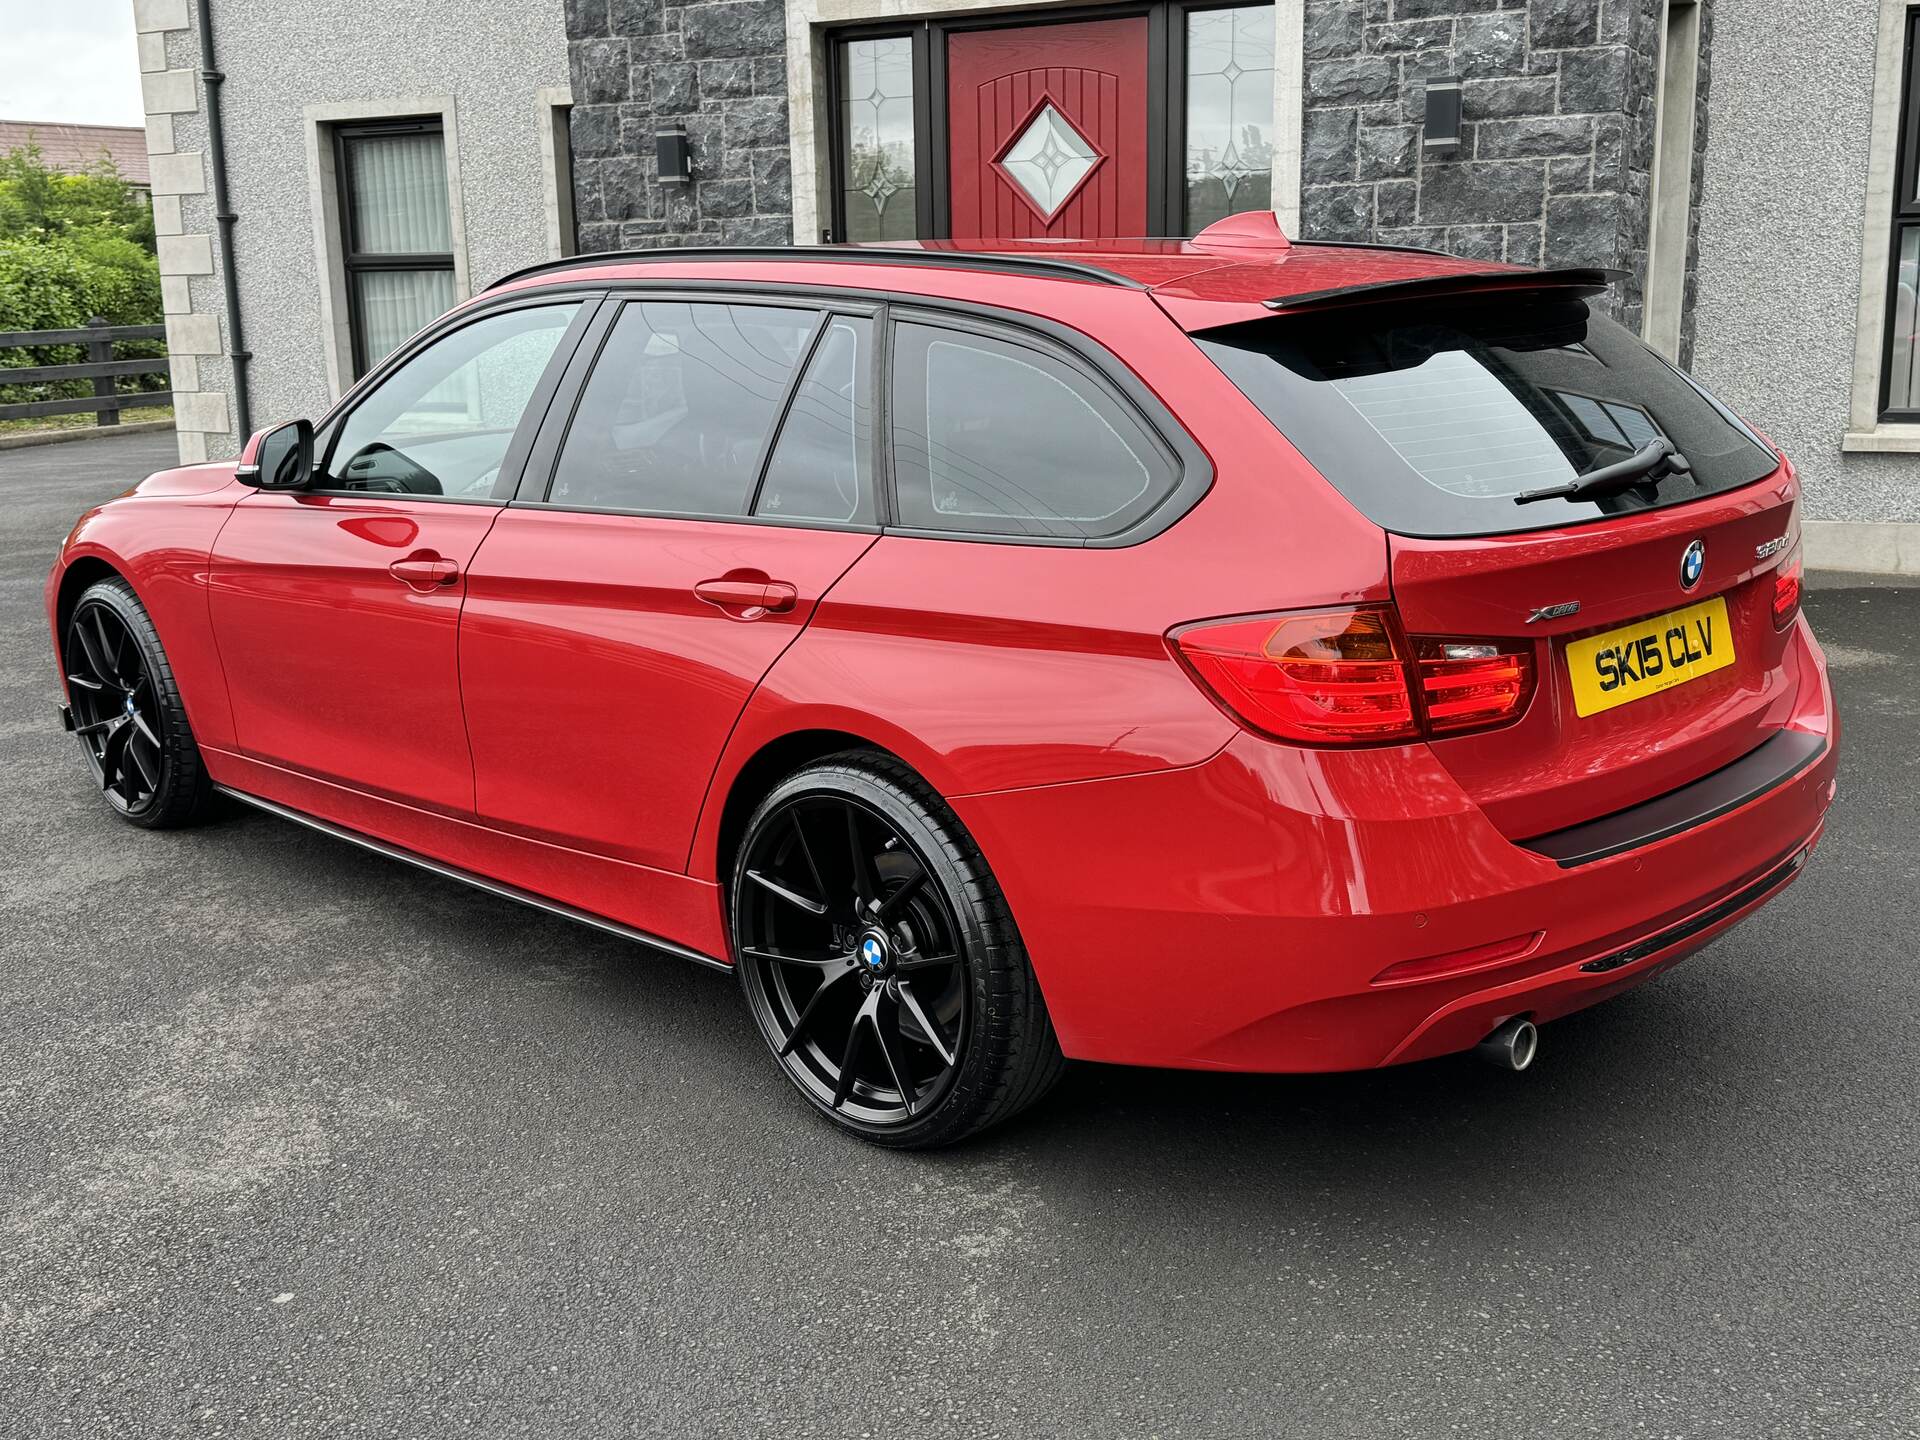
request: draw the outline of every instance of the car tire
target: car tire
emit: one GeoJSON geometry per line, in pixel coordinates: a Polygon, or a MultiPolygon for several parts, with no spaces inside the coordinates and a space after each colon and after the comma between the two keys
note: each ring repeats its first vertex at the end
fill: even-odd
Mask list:
{"type": "Polygon", "coordinates": [[[756,806],[737,849],[729,891],[734,957],[749,1009],[782,1070],[814,1107],[841,1128],[872,1142],[901,1149],[953,1144],[1012,1117],[1041,1098],[1064,1073],[1065,1063],[1033,971],[1004,897],[977,846],[931,786],[897,758],[851,751],[813,763],[782,781],[756,806]]]}
{"type": "Polygon", "coordinates": [[[154,625],[130,584],[117,577],[94,582],[77,599],[62,637],[62,656],[75,729],[88,765],[108,804],[126,822],[149,829],[175,828],[203,819],[211,804],[211,786],[174,675],[154,625]]]}

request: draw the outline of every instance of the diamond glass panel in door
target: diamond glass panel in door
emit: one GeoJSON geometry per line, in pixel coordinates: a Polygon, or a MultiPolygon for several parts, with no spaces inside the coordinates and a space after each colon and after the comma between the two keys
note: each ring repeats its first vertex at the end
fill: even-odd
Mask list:
{"type": "Polygon", "coordinates": [[[999,167],[1045,219],[1051,219],[1101,160],[1096,151],[1051,103],[1046,102],[1000,157],[999,167]]]}
{"type": "Polygon", "coordinates": [[[841,48],[841,81],[845,187],[843,194],[847,235],[849,241],[910,240],[917,237],[912,66],[912,41],[906,37],[850,41],[841,48]]]}
{"type": "Polygon", "coordinates": [[[1274,117],[1274,6],[1270,5],[1188,12],[1186,40],[1186,227],[1190,234],[1233,213],[1271,208],[1272,141],[1274,117]]]}

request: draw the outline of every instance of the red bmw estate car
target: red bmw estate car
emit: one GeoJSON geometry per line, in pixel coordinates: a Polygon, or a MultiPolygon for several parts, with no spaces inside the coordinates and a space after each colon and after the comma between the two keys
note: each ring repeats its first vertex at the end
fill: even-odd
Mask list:
{"type": "Polygon", "coordinates": [[[1383,1066],[1477,1048],[1518,1069],[1532,1057],[1537,1025],[1646,981],[1779,893],[1812,854],[1834,791],[1839,727],[1822,656],[1802,614],[1795,472],[1762,436],[1604,315],[1605,273],[1526,270],[1392,248],[1288,244],[1269,218],[1237,217],[1189,242],[648,253],[577,257],[510,276],[394,352],[324,418],[263,432],[232,462],[166,470],[78,521],[45,588],[69,724],[109,805],[149,829],[193,821],[216,793],[738,975],[749,1010],[784,1072],[819,1112],[864,1138],[907,1147],[955,1141],[1033,1103],[1073,1057],[1136,1065],[1295,1073],[1383,1066]]]}

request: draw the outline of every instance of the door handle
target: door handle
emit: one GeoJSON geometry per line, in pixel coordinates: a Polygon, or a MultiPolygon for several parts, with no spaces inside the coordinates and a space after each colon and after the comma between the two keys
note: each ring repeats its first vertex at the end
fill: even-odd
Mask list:
{"type": "Polygon", "coordinates": [[[771,580],[761,571],[739,569],[719,578],[700,581],[693,588],[697,598],[720,609],[731,617],[741,619],[758,619],[768,614],[791,612],[797,601],[797,588],[790,583],[771,580]]]}
{"type": "Polygon", "coordinates": [[[459,569],[455,562],[427,550],[393,562],[388,566],[389,573],[417,592],[429,593],[438,588],[450,585],[458,578],[459,569]]]}

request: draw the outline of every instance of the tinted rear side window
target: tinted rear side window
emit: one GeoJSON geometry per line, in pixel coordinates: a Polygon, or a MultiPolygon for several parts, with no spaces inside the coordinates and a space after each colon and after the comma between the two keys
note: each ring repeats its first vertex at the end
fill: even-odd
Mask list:
{"type": "Polygon", "coordinates": [[[870,346],[873,321],[861,316],[835,316],[818,342],[777,438],[754,508],[755,515],[775,519],[870,523],[874,517],[868,473],[872,425],[870,346]]]}
{"type": "Polygon", "coordinates": [[[1116,534],[1149,512],[1169,495],[1178,477],[1169,459],[1126,404],[1079,367],[1038,348],[973,332],[906,323],[897,326],[893,362],[893,433],[898,523],[909,528],[1061,538],[1091,538],[1116,534]]]}
{"type": "Polygon", "coordinates": [[[1706,392],[1581,298],[1482,298],[1355,306],[1321,314],[1277,317],[1199,334],[1195,341],[1296,447],[1369,518],[1392,532],[1428,536],[1493,534],[1564,525],[1619,512],[1681,502],[1751,483],[1779,466],[1775,454],[1706,392]],[[1659,437],[1684,453],[1694,472],[1609,498],[1513,503],[1521,492],[1556,486],[1627,457],[1659,437]]]}
{"type": "Polygon", "coordinates": [[[695,516],[739,516],[747,513],[768,439],[800,358],[819,320],[815,312],[766,306],[639,301],[625,306],[594,365],[567,433],[549,501],[557,504],[695,516]]]}

